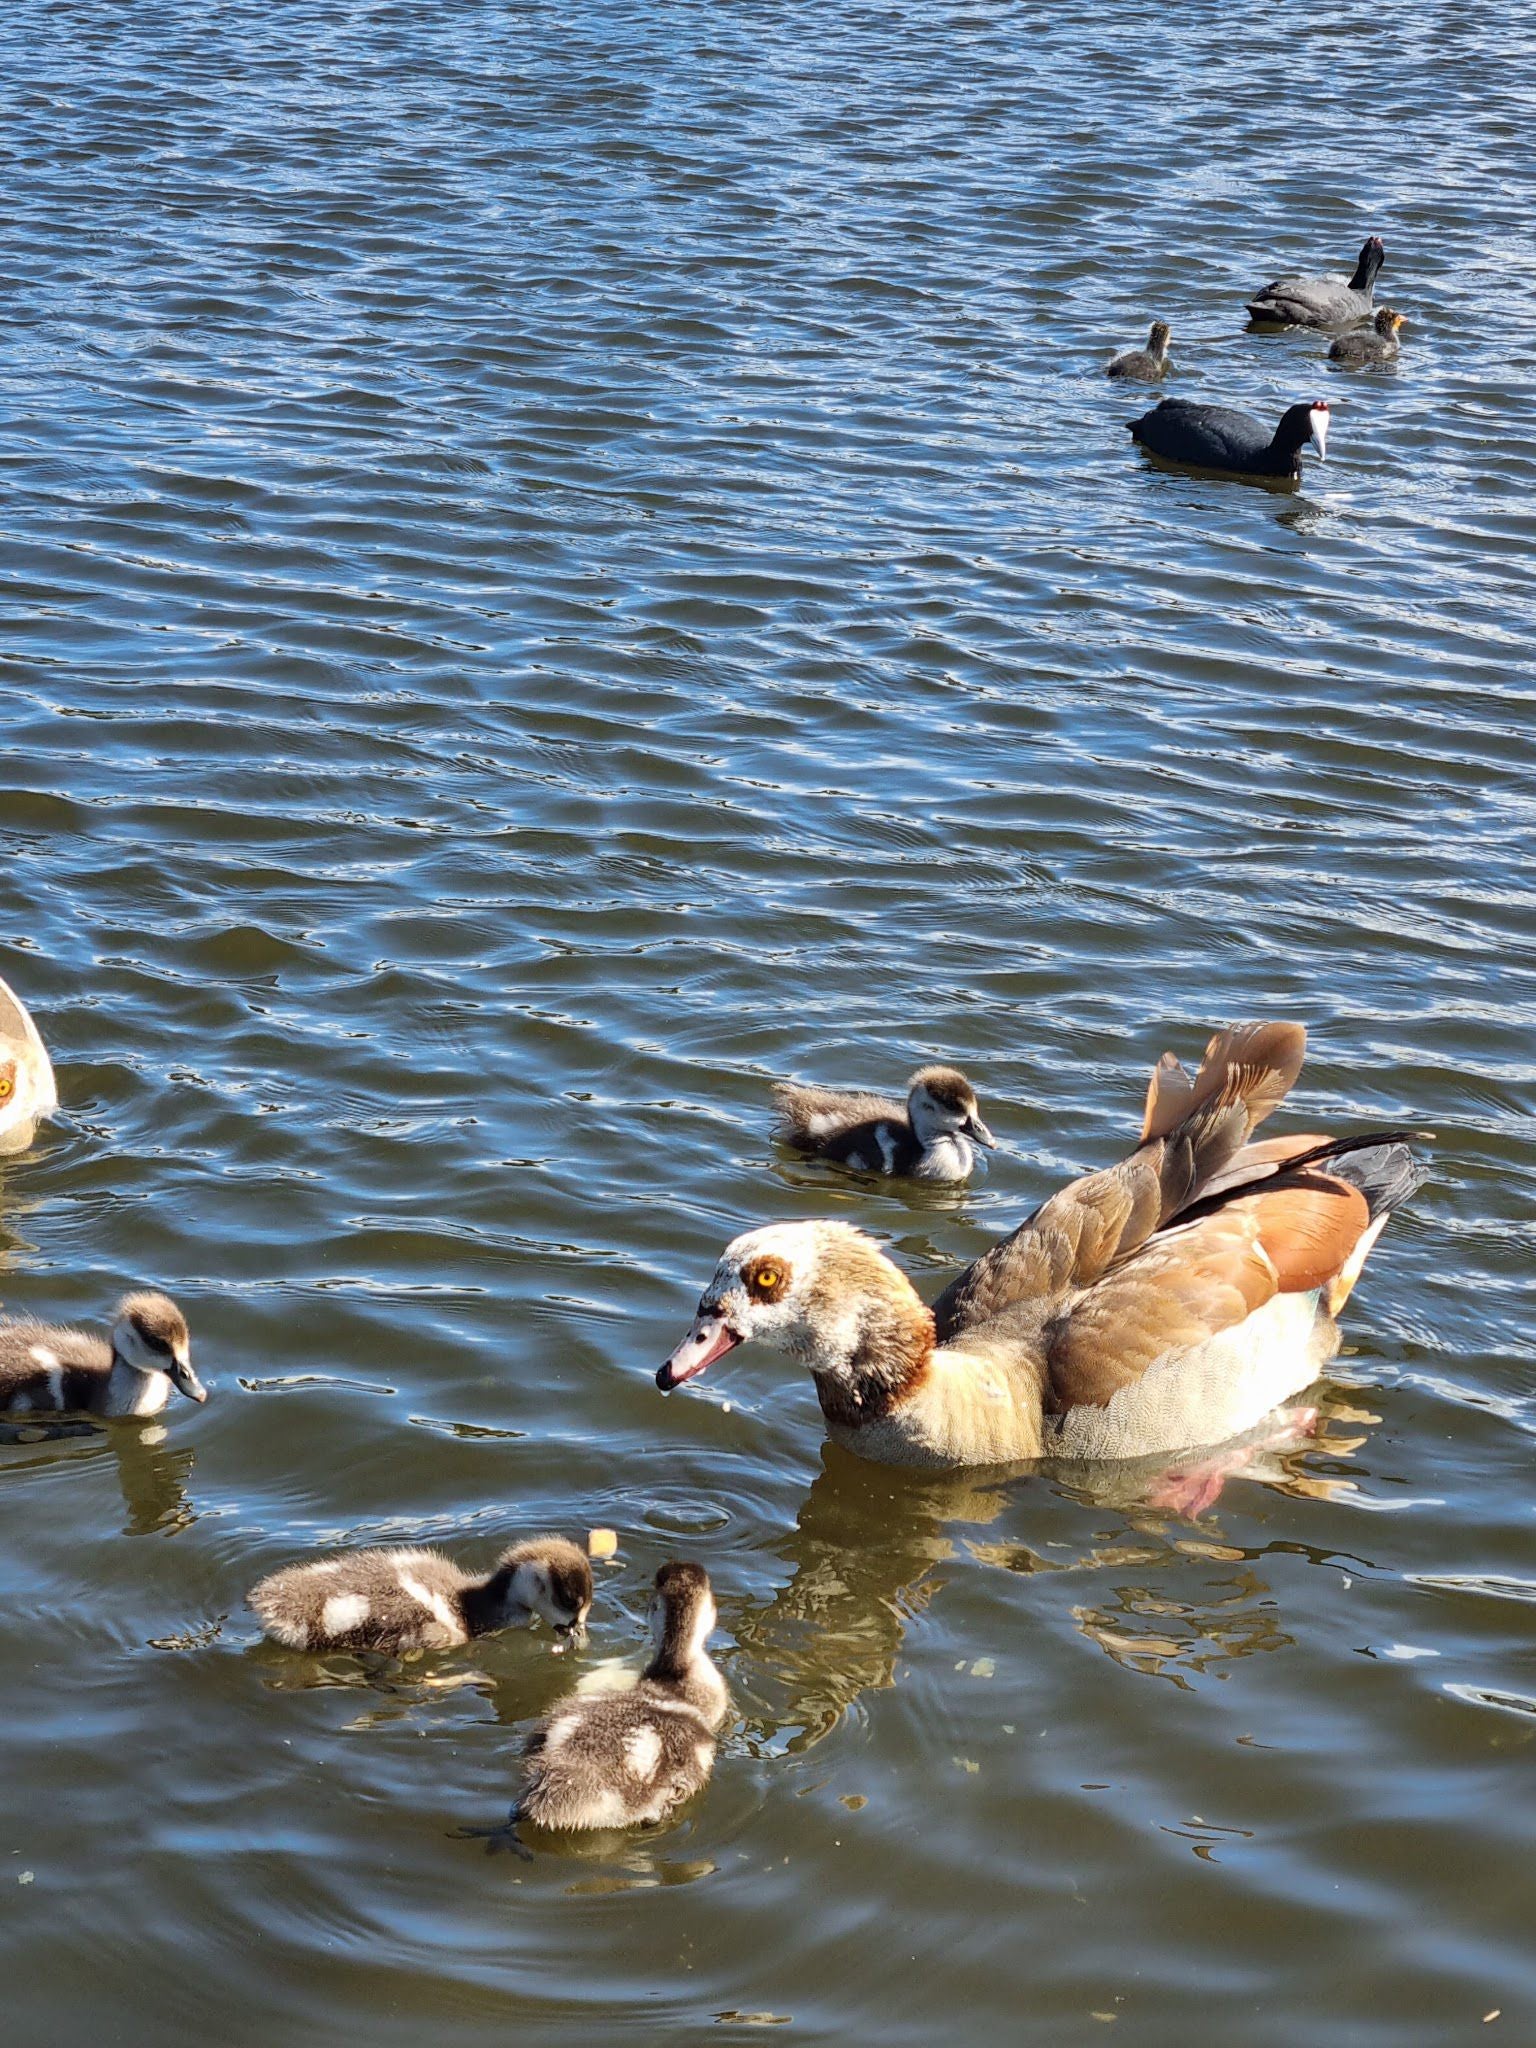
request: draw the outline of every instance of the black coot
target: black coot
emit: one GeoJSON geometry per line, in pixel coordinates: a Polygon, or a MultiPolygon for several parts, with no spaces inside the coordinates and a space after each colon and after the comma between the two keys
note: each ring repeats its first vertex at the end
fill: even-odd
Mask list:
{"type": "Polygon", "coordinates": [[[1152,411],[1128,424],[1132,437],[1151,454],[1166,461],[1221,474],[1265,480],[1299,480],[1301,450],[1309,443],[1324,457],[1330,409],[1322,400],[1290,406],[1272,433],[1256,418],[1234,409],[1178,399],[1165,399],[1152,411]]]}
{"type": "Polygon", "coordinates": [[[1340,276],[1285,276],[1264,287],[1247,306],[1248,314],[1257,322],[1318,328],[1348,327],[1372,316],[1374,280],[1384,261],[1384,246],[1379,236],[1372,236],[1363,244],[1354,274],[1346,280],[1340,276]]]}

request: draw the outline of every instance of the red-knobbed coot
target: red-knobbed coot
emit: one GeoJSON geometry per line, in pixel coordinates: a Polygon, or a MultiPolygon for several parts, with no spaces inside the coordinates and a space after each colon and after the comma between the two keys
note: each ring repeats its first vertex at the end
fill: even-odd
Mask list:
{"type": "Polygon", "coordinates": [[[1384,261],[1384,247],[1380,237],[1372,235],[1363,245],[1354,273],[1348,280],[1335,275],[1315,277],[1287,276],[1268,284],[1246,307],[1253,320],[1264,323],[1322,328],[1344,327],[1372,316],[1374,280],[1384,261]]]}
{"type": "Polygon", "coordinates": [[[1107,366],[1106,374],[1111,378],[1150,382],[1160,379],[1168,368],[1168,345],[1171,331],[1167,322],[1157,321],[1151,325],[1148,345],[1145,349],[1129,351],[1116,356],[1107,366]]]}
{"type": "Polygon", "coordinates": [[[1398,332],[1405,323],[1404,316],[1389,307],[1377,311],[1373,325],[1374,330],[1351,334],[1334,341],[1329,351],[1330,359],[1347,365],[1361,367],[1380,366],[1392,362],[1399,354],[1398,332]]]}
{"type": "Polygon", "coordinates": [[[1321,400],[1290,406],[1271,435],[1258,419],[1235,409],[1178,399],[1165,399],[1151,412],[1128,424],[1132,437],[1152,455],[1169,462],[1225,475],[1266,480],[1300,480],[1300,452],[1309,443],[1324,457],[1329,419],[1328,403],[1321,400]]]}

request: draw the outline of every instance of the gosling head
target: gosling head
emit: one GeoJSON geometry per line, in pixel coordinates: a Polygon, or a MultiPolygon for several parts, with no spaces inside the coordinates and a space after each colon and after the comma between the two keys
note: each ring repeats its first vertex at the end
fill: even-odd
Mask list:
{"type": "Polygon", "coordinates": [[[846,1223],[823,1221],[772,1224],[741,1235],[728,1246],[701,1298],[691,1330],[655,1375],[664,1392],[680,1386],[741,1343],[758,1340],[805,1362],[817,1375],[847,1375],[872,1344],[902,1334],[931,1349],[933,1322],[909,1283],[871,1238],[846,1223]]]}
{"type": "Polygon", "coordinates": [[[991,1149],[997,1143],[981,1118],[976,1093],[964,1075],[952,1067],[934,1066],[919,1070],[909,1081],[908,1110],[915,1138],[925,1146],[947,1135],[960,1134],[991,1149]]]}
{"type": "Polygon", "coordinates": [[[114,1355],[136,1371],[164,1373],[180,1393],[199,1404],[207,1400],[207,1392],[190,1363],[190,1335],[185,1318],[175,1303],[162,1293],[133,1293],[121,1299],[112,1333],[114,1355]]]}
{"type": "Polygon", "coordinates": [[[1166,353],[1171,337],[1171,329],[1169,323],[1159,320],[1152,323],[1149,338],[1149,352],[1155,357],[1161,357],[1166,353]]]}
{"type": "Polygon", "coordinates": [[[674,1671],[684,1671],[704,1655],[707,1642],[717,1623],[717,1609],[707,1571],[694,1561],[668,1561],[658,1570],[649,1606],[648,1621],[655,1661],[674,1671]]]}
{"type": "Polygon", "coordinates": [[[585,1639],[587,1618],[593,1599],[593,1579],[588,1558],[577,1545],[563,1538],[546,1536],[524,1541],[508,1549],[498,1561],[497,1577],[504,1580],[507,1609],[523,1609],[539,1615],[558,1633],[579,1642],[585,1639]]]}
{"type": "Polygon", "coordinates": [[[1399,331],[1405,324],[1405,316],[1391,308],[1381,308],[1376,314],[1374,324],[1376,331],[1381,338],[1391,341],[1396,339],[1399,331]]]}

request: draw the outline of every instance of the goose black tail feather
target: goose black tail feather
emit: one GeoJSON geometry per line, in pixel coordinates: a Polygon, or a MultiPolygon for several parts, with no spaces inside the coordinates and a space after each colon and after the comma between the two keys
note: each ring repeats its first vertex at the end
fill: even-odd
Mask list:
{"type": "Polygon", "coordinates": [[[1395,1130],[1377,1134],[1362,1134],[1326,1141],[1277,1165],[1270,1164],[1248,1180],[1234,1183],[1179,1210],[1173,1221],[1181,1226],[1217,1211],[1231,1201],[1262,1190],[1319,1185],[1319,1174],[1354,1185],[1365,1196],[1372,1219],[1405,1203],[1428,1175],[1428,1169],[1408,1147],[1424,1134],[1409,1130],[1395,1130]]]}

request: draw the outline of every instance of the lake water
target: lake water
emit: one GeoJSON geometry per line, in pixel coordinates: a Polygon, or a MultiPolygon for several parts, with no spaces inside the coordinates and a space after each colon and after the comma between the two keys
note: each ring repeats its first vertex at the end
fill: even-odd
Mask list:
{"type": "Polygon", "coordinates": [[[1531,1258],[1536,987],[1530,894],[1536,442],[1536,30],[1474,9],[784,5],[19,1],[0,22],[8,110],[0,520],[0,963],[54,1048],[64,1114],[0,1179],[0,1289],[9,1310],[97,1320],[127,1279],[182,1299],[213,1399],[137,1429],[0,1445],[0,1947],[14,2048],[747,2041],[1278,2047],[1536,2040],[1531,1884],[1536,1728],[1531,1258]],[[1284,1128],[1412,1125],[1437,1132],[1433,1177],[1372,1258],[1313,1444],[1235,1481],[1199,1523],[1044,1478],[912,1480],[827,1451],[806,1376],[749,1351],[667,1401],[652,1384],[725,1240],[754,1220],[833,1213],[872,1227],[929,1292],[1070,1173],[1124,1151],[1155,1056],[1255,1014],[1305,1020],[1313,1051],[1284,1128]],[[443,1540],[475,1559],[530,1528],[618,1529],[586,1662],[639,1655],[647,1578],[667,1555],[697,1555],[716,1577],[735,1713],[711,1790],[671,1832],[514,1859],[451,1836],[506,1811],[519,1732],[577,1668],[535,1632],[378,1674],[259,1647],[241,1595],[263,1570],[337,1540],[443,1540]],[[837,1181],[772,1154],[772,1077],[895,1085],[930,1055],[965,1066],[1007,1151],[969,1192],[922,1195],[837,1181]],[[1153,471],[1123,430],[1148,397],[1100,375],[1160,315],[1174,326],[1175,389],[1261,412],[1326,395],[1331,454],[1290,497],[1153,471]],[[1316,336],[1245,334],[1243,297],[1281,269],[1348,268],[1368,231],[1388,245],[1378,296],[1410,317],[1396,373],[1347,376],[1316,336]]]}

